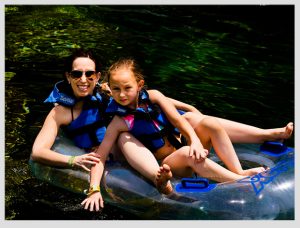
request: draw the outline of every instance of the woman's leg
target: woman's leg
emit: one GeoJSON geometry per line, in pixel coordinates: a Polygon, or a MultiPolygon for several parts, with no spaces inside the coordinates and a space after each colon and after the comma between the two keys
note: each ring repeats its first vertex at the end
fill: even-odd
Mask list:
{"type": "Polygon", "coordinates": [[[166,165],[160,167],[156,159],[152,153],[140,142],[133,136],[129,132],[125,132],[119,135],[118,141],[118,145],[129,164],[141,174],[148,179],[152,181],[159,191],[165,194],[168,194],[172,192],[172,186],[170,182],[172,175],[170,168],[166,165]]]}
{"type": "MultiPolygon", "coordinates": [[[[293,130],[293,122],[288,123],[285,127],[269,129],[264,129],[245,124],[217,117],[215,117],[223,127],[227,133],[232,143],[262,143],[265,141],[282,141],[289,138],[292,134],[293,130]]],[[[187,112],[185,115],[191,124],[196,125],[203,119],[207,117],[213,117],[213,116],[204,115],[200,113],[195,113],[187,112]]]]}
{"type": "Polygon", "coordinates": [[[219,182],[223,182],[232,181],[244,178],[245,176],[237,174],[228,170],[215,162],[207,158],[200,162],[195,162],[195,156],[189,156],[189,146],[184,146],[179,149],[168,156],[163,160],[163,164],[168,164],[174,174],[182,177],[186,177],[190,176],[195,172],[200,176],[206,178],[219,182]]]}
{"type": "Polygon", "coordinates": [[[227,133],[223,127],[216,118],[210,117],[206,117],[201,120],[196,126],[192,125],[201,142],[206,149],[210,150],[212,145],[217,155],[224,163],[229,170],[237,174],[249,176],[256,174],[265,170],[263,167],[259,167],[245,170],[243,170],[234,148],[230,139],[227,133]]]}

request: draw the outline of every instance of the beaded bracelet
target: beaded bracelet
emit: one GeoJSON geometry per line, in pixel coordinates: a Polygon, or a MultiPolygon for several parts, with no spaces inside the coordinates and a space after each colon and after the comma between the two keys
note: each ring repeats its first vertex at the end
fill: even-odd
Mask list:
{"type": "Polygon", "coordinates": [[[76,156],[70,156],[69,161],[68,159],[68,163],[69,167],[74,167],[74,160],[76,156]]]}

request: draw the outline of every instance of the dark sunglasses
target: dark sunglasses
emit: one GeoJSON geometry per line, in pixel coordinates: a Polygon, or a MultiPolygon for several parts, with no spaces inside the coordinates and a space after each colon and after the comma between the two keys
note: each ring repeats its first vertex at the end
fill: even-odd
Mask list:
{"type": "Polygon", "coordinates": [[[97,73],[94,71],[85,71],[87,72],[76,70],[74,70],[70,72],[72,78],[77,79],[81,78],[84,72],[85,74],[85,75],[88,79],[92,79],[92,75],[93,76],[97,73]]]}

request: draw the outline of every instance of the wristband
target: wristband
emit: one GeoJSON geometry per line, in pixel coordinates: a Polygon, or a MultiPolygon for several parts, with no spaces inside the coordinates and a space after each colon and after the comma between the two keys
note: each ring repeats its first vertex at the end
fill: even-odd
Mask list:
{"type": "Polygon", "coordinates": [[[87,194],[89,196],[94,193],[96,192],[100,192],[100,186],[98,185],[92,185],[92,187],[91,185],[87,194]]]}
{"type": "Polygon", "coordinates": [[[68,159],[68,163],[69,167],[74,167],[74,160],[76,156],[70,156],[69,161],[68,159]]]}

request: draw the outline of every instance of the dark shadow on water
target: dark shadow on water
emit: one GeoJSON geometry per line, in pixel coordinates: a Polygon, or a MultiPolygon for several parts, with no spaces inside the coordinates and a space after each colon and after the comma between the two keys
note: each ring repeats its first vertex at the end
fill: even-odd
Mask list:
{"type": "Polygon", "coordinates": [[[33,179],[30,179],[23,183],[24,198],[31,199],[27,202],[22,200],[18,201],[18,200],[14,203],[19,206],[14,211],[15,215],[14,220],[125,220],[133,220],[138,219],[137,217],[113,206],[107,204],[100,212],[93,212],[83,209],[80,203],[84,200],[84,196],[72,193],[67,191],[33,179]]]}

